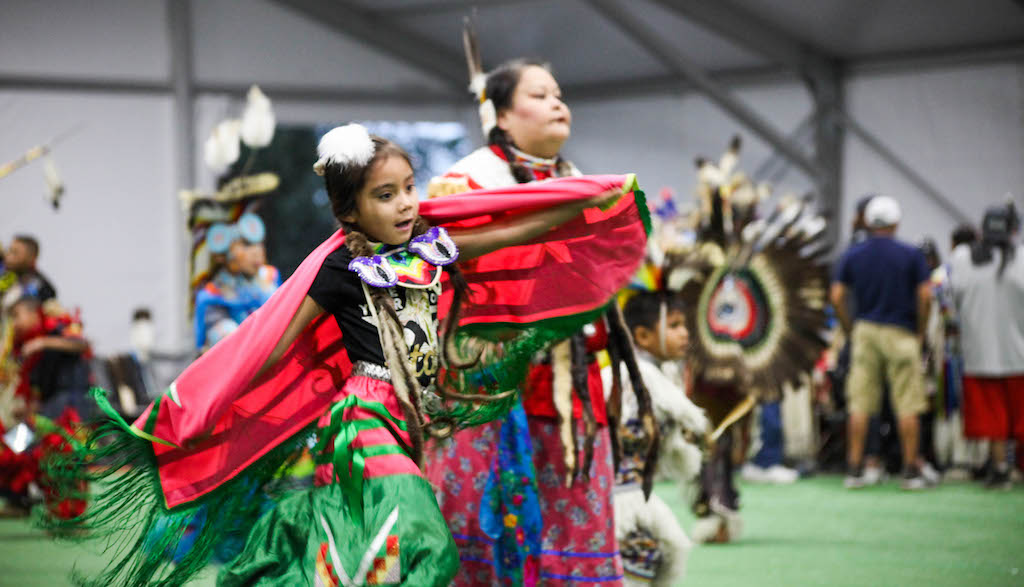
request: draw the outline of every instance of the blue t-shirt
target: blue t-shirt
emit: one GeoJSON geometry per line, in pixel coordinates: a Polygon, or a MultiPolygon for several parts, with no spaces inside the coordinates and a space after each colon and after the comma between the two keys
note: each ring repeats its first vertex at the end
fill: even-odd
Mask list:
{"type": "Polygon", "coordinates": [[[917,290],[919,285],[931,278],[925,257],[917,248],[890,237],[872,237],[860,243],[853,245],[842,255],[836,268],[835,279],[852,289],[856,307],[855,320],[863,320],[877,323],[901,326],[913,331],[917,330],[917,290]]]}

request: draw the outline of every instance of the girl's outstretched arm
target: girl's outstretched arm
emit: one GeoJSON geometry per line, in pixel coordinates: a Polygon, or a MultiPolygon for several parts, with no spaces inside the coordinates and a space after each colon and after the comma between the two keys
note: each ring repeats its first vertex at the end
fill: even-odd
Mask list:
{"type": "MultiPolygon", "coordinates": [[[[267,359],[250,381],[250,391],[252,383],[257,381],[277,363],[310,322],[325,311],[307,294],[286,328],[285,332],[279,340],[267,359]]],[[[212,432],[212,427],[206,432],[185,440],[184,447],[194,447],[206,441],[212,432]]]]}
{"type": "Polygon", "coordinates": [[[611,200],[621,196],[624,191],[620,188],[615,188],[593,197],[530,213],[514,218],[507,218],[483,225],[466,228],[451,228],[449,233],[459,249],[459,260],[463,261],[484,255],[505,247],[520,244],[543,234],[552,228],[564,223],[579,215],[584,209],[600,206],[611,200]]]}
{"type": "Polygon", "coordinates": [[[309,323],[325,311],[307,294],[304,299],[268,358],[253,378],[253,382],[257,380],[276,364],[309,323]]]}

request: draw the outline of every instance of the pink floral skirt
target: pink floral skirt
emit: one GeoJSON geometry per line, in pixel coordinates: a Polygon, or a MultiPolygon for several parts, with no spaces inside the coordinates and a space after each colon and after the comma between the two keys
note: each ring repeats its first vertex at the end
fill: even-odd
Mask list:
{"type": "MultiPolygon", "coordinates": [[[[543,522],[542,543],[538,575],[542,585],[622,585],[623,570],[615,538],[612,492],[614,481],[609,435],[606,427],[599,428],[589,483],[578,477],[571,487],[565,488],[565,470],[556,422],[553,418],[528,417],[543,522]]],[[[426,451],[425,466],[427,478],[435,488],[439,505],[459,549],[461,568],[452,586],[500,585],[494,570],[493,541],[480,529],[479,512],[486,482],[497,451],[500,422],[493,423],[459,432],[451,439],[431,444],[426,451]]],[[[584,437],[582,423],[578,423],[578,438],[581,445],[584,437]]],[[[578,459],[584,457],[580,449],[578,459]]]]}

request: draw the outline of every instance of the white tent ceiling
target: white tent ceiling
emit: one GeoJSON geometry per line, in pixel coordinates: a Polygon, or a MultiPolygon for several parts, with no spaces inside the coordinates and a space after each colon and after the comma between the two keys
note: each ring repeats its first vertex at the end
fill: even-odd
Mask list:
{"type": "Polygon", "coordinates": [[[701,68],[720,77],[793,69],[794,56],[813,56],[852,66],[901,58],[935,56],[952,57],[984,51],[1021,51],[1024,46],[1024,4],[1011,0],[814,0],[715,0],[489,0],[275,0],[347,35],[355,35],[376,48],[449,80],[453,86],[464,83],[453,75],[461,65],[461,18],[474,12],[485,62],[492,65],[517,56],[540,56],[550,60],[564,86],[599,93],[629,79],[644,84],[673,79],[672,71],[621,28],[601,5],[614,4],[637,19],[645,29],[644,33],[657,38],[701,68]]]}

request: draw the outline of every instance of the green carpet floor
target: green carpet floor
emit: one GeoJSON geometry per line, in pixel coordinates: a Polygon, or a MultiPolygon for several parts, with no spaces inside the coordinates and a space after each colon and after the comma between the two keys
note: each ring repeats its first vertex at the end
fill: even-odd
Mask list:
{"type": "MultiPolygon", "coordinates": [[[[792,486],[743,486],[744,537],[736,544],[697,546],[690,555],[686,585],[703,586],[976,586],[1024,585],[1024,488],[1019,486],[1008,492],[990,492],[968,483],[949,483],[929,492],[903,493],[895,483],[853,492],[843,490],[838,476],[803,480],[792,486]]],[[[102,568],[103,556],[85,547],[54,543],[23,520],[0,520],[0,586],[66,585],[73,566],[86,573],[102,568]]],[[[694,522],[674,486],[662,483],[656,490],[678,513],[686,529],[694,522]]],[[[213,572],[197,580],[193,585],[213,585],[213,572]]]]}

